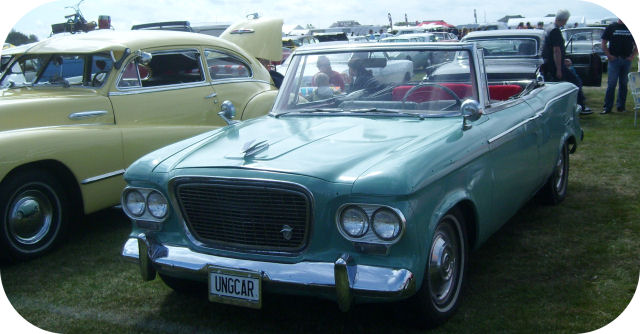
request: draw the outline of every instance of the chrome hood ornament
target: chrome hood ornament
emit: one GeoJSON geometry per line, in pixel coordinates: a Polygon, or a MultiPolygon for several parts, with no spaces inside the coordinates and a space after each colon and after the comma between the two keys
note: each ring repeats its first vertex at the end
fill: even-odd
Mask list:
{"type": "Polygon", "coordinates": [[[244,144],[243,149],[244,157],[245,159],[254,156],[259,153],[269,148],[269,143],[265,140],[256,142],[256,140],[254,139],[244,144]]]}

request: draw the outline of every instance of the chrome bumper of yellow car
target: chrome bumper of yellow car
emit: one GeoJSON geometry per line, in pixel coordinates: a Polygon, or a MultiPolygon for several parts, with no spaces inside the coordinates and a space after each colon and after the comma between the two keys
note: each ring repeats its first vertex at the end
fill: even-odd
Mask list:
{"type": "Polygon", "coordinates": [[[141,233],[137,238],[129,238],[123,247],[122,256],[129,260],[139,264],[143,280],[153,280],[156,275],[156,271],[177,273],[194,274],[205,273],[210,266],[247,270],[260,273],[263,281],[293,287],[297,286],[306,289],[335,289],[336,299],[341,310],[347,311],[350,307],[354,297],[396,300],[411,296],[416,290],[415,278],[412,272],[406,269],[394,269],[356,264],[351,256],[345,253],[334,262],[303,262],[290,264],[237,259],[204,254],[195,252],[186,247],[163,245],[155,241],[153,237],[141,233]]]}

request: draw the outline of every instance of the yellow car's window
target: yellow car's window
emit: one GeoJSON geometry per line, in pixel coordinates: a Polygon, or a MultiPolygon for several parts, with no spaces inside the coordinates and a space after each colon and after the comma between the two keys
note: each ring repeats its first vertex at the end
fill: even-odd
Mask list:
{"type": "Polygon", "coordinates": [[[252,76],[251,69],[249,66],[239,59],[224,53],[209,50],[205,51],[207,67],[211,76],[212,80],[219,80],[241,78],[247,78],[252,76]]]}

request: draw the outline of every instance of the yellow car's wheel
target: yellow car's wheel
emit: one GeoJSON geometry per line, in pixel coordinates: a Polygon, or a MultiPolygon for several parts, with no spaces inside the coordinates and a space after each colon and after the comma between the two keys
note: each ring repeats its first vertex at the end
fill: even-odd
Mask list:
{"type": "Polygon", "coordinates": [[[67,206],[67,196],[64,189],[52,174],[44,170],[32,169],[11,176],[0,184],[0,209],[2,226],[0,232],[0,237],[2,245],[11,259],[23,260],[39,256],[53,248],[64,233],[67,222],[68,211],[67,206]]]}

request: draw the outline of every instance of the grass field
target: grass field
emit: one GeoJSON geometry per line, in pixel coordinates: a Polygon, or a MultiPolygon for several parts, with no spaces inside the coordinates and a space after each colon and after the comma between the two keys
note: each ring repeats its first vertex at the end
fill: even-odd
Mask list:
{"type": "MultiPolygon", "coordinates": [[[[604,88],[585,88],[589,106],[597,113],[580,117],[586,138],[575,154],[571,155],[569,193],[565,201],[559,206],[543,206],[533,201],[526,206],[472,256],[461,306],[456,315],[432,333],[462,332],[550,333],[578,333],[598,329],[615,319],[629,303],[637,287],[640,264],[640,181],[640,127],[633,128],[633,107],[629,97],[626,112],[600,116],[604,88]]],[[[71,241],[48,255],[26,263],[4,264],[0,267],[2,282],[9,300],[23,317],[40,328],[55,332],[74,333],[365,333],[405,333],[419,332],[405,323],[393,304],[358,305],[349,313],[341,313],[333,302],[310,298],[267,295],[261,311],[209,303],[205,295],[185,296],[174,293],[159,280],[143,284],[135,265],[126,262],[118,256],[130,229],[130,223],[119,210],[110,209],[86,217],[71,233],[71,241]]]]}

